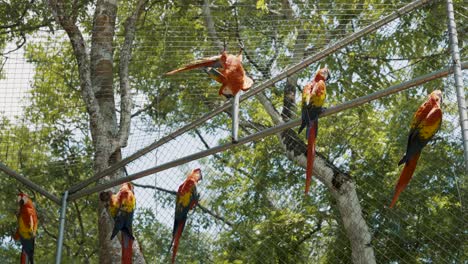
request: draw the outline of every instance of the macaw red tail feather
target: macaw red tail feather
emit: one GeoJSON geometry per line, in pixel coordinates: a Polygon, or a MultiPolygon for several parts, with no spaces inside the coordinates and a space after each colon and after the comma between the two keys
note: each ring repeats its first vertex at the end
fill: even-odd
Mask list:
{"type": "Polygon", "coordinates": [[[416,167],[418,159],[419,159],[420,153],[417,153],[407,161],[403,169],[397,184],[395,188],[395,192],[392,201],[389,208],[393,208],[393,207],[397,201],[400,194],[406,187],[412,177],[416,167]]]}
{"type": "Polygon", "coordinates": [[[175,70],[165,73],[165,75],[172,75],[181,72],[203,67],[209,67],[218,66],[219,63],[217,63],[218,61],[221,57],[221,55],[217,55],[219,56],[216,56],[195,61],[189,64],[175,70]]]}
{"type": "Polygon", "coordinates": [[[23,264],[28,264],[27,261],[28,263],[28,258],[26,252],[24,251],[21,252],[21,256],[20,263],[23,264]]]}
{"type": "Polygon", "coordinates": [[[132,252],[133,240],[127,233],[123,232],[121,232],[122,236],[122,264],[131,264],[132,262],[132,252]]]}
{"type": "Polygon", "coordinates": [[[34,264],[34,262],[33,258],[30,258],[27,253],[26,251],[22,250],[20,259],[20,263],[23,264],[34,264]]]}
{"type": "Polygon", "coordinates": [[[179,241],[182,234],[184,228],[185,222],[183,219],[179,224],[177,228],[177,230],[173,240],[174,241],[173,245],[172,262],[170,263],[174,264],[175,262],[177,252],[179,244],[179,241]]]}
{"type": "Polygon", "coordinates": [[[307,153],[307,158],[306,177],[305,194],[307,195],[309,191],[311,183],[312,173],[313,169],[313,165],[315,157],[315,143],[316,139],[317,123],[315,120],[311,125],[310,129],[309,129],[307,153]]]}

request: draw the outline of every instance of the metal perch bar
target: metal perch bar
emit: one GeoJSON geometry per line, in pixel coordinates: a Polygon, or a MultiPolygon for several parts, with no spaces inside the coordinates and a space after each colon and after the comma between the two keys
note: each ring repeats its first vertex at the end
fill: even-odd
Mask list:
{"type": "Polygon", "coordinates": [[[458,108],[460,117],[460,121],[464,150],[465,168],[468,173],[468,119],[467,106],[464,91],[464,85],[462,75],[461,63],[456,26],[454,15],[454,12],[452,0],[447,0],[447,4],[448,26],[453,60],[455,85],[457,96],[458,108]]]}
{"type": "MultiPolygon", "coordinates": [[[[320,60],[360,38],[375,31],[381,27],[410,12],[432,1],[430,0],[417,0],[399,9],[393,13],[387,16],[340,40],[298,63],[290,67],[283,72],[268,80],[261,83],[255,88],[250,90],[241,96],[239,100],[241,102],[259,93],[278,82],[315,62],[320,60]]],[[[175,138],[200,125],[222,112],[230,108],[234,100],[230,100],[219,107],[208,113],[191,123],[186,125],[174,132],[158,140],[108,168],[85,180],[69,188],[69,192],[72,194],[84,188],[90,184],[116,171],[122,167],[175,138]]]]}
{"type": "MultiPolygon", "coordinates": [[[[234,147],[254,141],[280,132],[284,130],[292,128],[299,125],[301,122],[300,118],[266,129],[262,131],[239,139],[237,143],[230,143],[214,147],[210,149],[203,151],[175,160],[165,163],[129,176],[110,181],[106,183],[90,188],[74,194],[70,195],[69,200],[72,201],[80,198],[118,185],[123,183],[141,178],[155,173],[160,172],[179,165],[208,156],[220,152],[230,149],[234,147]]],[[[453,68],[447,67],[445,68],[397,85],[392,86],[388,88],[344,103],[327,109],[321,113],[320,117],[328,116],[358,106],[394,93],[402,91],[448,75],[453,72],[453,68]]],[[[464,69],[468,68],[468,62],[464,62],[461,67],[464,69]]]]}
{"type": "Polygon", "coordinates": [[[51,194],[41,187],[15,171],[11,169],[2,163],[0,161],[0,170],[4,172],[5,174],[14,178],[31,189],[41,194],[52,201],[59,205],[60,205],[60,199],[59,199],[55,196],[51,194]]]}

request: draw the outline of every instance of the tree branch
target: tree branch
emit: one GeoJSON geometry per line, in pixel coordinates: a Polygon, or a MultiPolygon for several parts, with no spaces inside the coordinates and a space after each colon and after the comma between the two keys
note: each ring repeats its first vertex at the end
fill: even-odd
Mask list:
{"type": "MultiPolygon", "coordinates": [[[[197,135],[206,148],[206,149],[210,149],[211,148],[205,140],[198,129],[194,129],[195,134],[197,135]]],[[[218,160],[227,165],[229,164],[229,161],[223,158],[218,154],[214,154],[213,156],[218,160]]],[[[240,168],[234,168],[238,171],[244,175],[250,178],[252,178],[248,172],[240,168]]]]}
{"type": "Polygon", "coordinates": [[[293,248],[297,250],[298,247],[303,243],[309,239],[316,233],[321,230],[322,226],[322,219],[318,219],[318,222],[314,229],[313,229],[296,242],[293,248]]]}
{"type": "MultiPolygon", "coordinates": [[[[253,65],[255,69],[261,73],[263,77],[268,78],[270,77],[270,68],[271,64],[267,64],[267,65],[263,67],[260,65],[255,61],[253,59],[250,55],[250,53],[246,48],[244,44],[244,42],[240,35],[239,23],[239,19],[236,5],[235,4],[233,10],[234,14],[235,24],[235,29],[236,37],[241,46],[243,50],[243,52],[248,61],[253,65]]],[[[273,59],[277,57],[279,53],[279,49],[275,49],[275,53],[272,59],[273,59]]],[[[269,62],[274,63],[271,59],[269,62]]]]}
{"type": "MultiPolygon", "coordinates": [[[[5,25],[0,25],[0,29],[4,29],[16,27],[20,25],[21,23],[21,22],[27,13],[28,11],[35,1],[36,0],[31,0],[27,5],[23,11],[18,19],[13,24],[5,25]]],[[[11,4],[10,7],[11,9],[11,4]]]]}
{"type": "Polygon", "coordinates": [[[16,48],[13,49],[8,51],[1,54],[3,56],[14,52],[18,50],[23,47],[26,43],[26,37],[24,33],[22,32],[20,32],[21,38],[22,36],[22,41],[18,44],[16,44],[16,48]]]}
{"type": "Polygon", "coordinates": [[[65,12],[63,2],[59,0],[49,0],[49,6],[57,23],[59,23],[66,32],[72,45],[75,57],[77,59],[82,97],[85,102],[88,114],[89,112],[91,126],[97,130],[101,131],[103,130],[102,126],[100,110],[97,100],[92,89],[89,58],[87,52],[87,47],[81,32],[77,26],[65,12]]]}
{"type": "Polygon", "coordinates": [[[212,17],[211,12],[209,5],[209,0],[203,0],[202,13],[205,20],[205,24],[207,28],[209,36],[211,38],[215,45],[219,50],[223,50],[224,49],[224,45],[222,43],[219,39],[216,31],[214,22],[212,17]]]}
{"type": "MultiPolygon", "coordinates": [[[[209,209],[203,206],[199,203],[197,203],[197,207],[198,207],[204,212],[221,221],[225,224],[231,227],[234,225],[234,224],[223,217],[215,213],[209,209]]],[[[149,185],[145,185],[141,184],[133,183],[134,186],[142,188],[151,189],[157,190],[163,192],[173,195],[175,195],[178,193],[175,191],[173,191],[165,189],[160,187],[149,185]]]]}
{"type": "Polygon", "coordinates": [[[130,90],[129,77],[129,65],[132,54],[132,47],[135,36],[136,23],[142,12],[147,1],[148,0],[139,0],[132,15],[128,17],[125,23],[125,39],[120,54],[120,63],[119,67],[121,104],[120,109],[121,110],[120,117],[120,127],[117,138],[118,144],[114,149],[127,146],[131,123],[132,98],[130,90]]]}

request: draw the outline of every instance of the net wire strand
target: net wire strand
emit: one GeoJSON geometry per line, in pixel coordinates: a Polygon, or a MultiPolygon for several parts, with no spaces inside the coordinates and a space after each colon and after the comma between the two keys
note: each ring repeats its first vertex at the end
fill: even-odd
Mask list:
{"type": "MultiPolygon", "coordinates": [[[[197,151],[205,149],[204,144],[193,134],[177,138],[167,145],[163,145],[161,148],[154,151],[127,165],[129,170],[135,172],[155,165],[155,159],[160,163],[172,160],[187,155],[187,153],[194,153],[197,151]],[[178,149],[185,149],[186,151],[174,155],[170,155],[171,151],[176,145],[178,149]]],[[[171,171],[162,172],[157,175],[141,179],[141,183],[145,183],[147,179],[156,187],[165,187],[170,186],[169,190],[176,190],[178,186],[184,179],[187,172],[191,167],[202,165],[208,167],[207,171],[208,179],[211,178],[210,175],[218,173],[216,169],[212,168],[204,163],[193,162],[188,165],[180,166],[171,171]],[[154,181],[151,181],[151,177],[154,177],[154,181]],[[174,175],[178,175],[175,180],[174,175]]],[[[160,138],[161,134],[169,133],[174,130],[174,126],[170,127],[159,127],[153,130],[152,128],[147,128],[147,123],[145,121],[132,123],[133,127],[138,129],[138,133],[133,133],[130,146],[140,146],[145,145],[146,142],[150,142],[155,139],[160,138]],[[152,131],[155,133],[148,133],[148,131],[152,131]]],[[[160,206],[155,203],[153,195],[149,192],[137,192],[138,203],[142,205],[143,208],[155,206],[154,207],[157,213],[160,209],[160,213],[161,222],[169,222],[169,228],[171,224],[172,216],[173,204],[167,202],[167,206],[162,205],[160,206]],[[165,215],[162,214],[166,211],[165,215]]],[[[217,94],[217,85],[210,83],[206,87],[206,91],[196,91],[195,95],[205,98],[206,102],[211,103],[214,101],[220,101],[220,98],[217,94]]],[[[25,78],[20,75],[16,75],[17,70],[19,73],[27,63],[20,55],[15,60],[13,71],[15,71],[15,76],[7,78],[9,84],[13,84],[17,82],[21,84],[25,78]]],[[[362,205],[364,213],[367,212],[365,204],[370,208],[375,207],[379,207],[382,205],[382,201],[387,202],[390,197],[391,193],[379,195],[379,199],[369,200],[364,199],[362,205]]],[[[207,142],[209,146],[216,146],[221,141],[226,139],[227,135],[229,135],[229,123],[225,126],[219,126],[218,129],[224,132],[216,137],[209,137],[207,142]]],[[[208,186],[209,182],[200,184],[200,190],[204,193],[204,197],[202,197],[202,205],[204,200],[209,200],[210,197],[214,197],[216,193],[206,191],[203,185],[208,186]]],[[[197,214],[202,214],[198,208],[189,216],[195,219],[189,220],[188,227],[193,228],[199,228],[195,220],[197,214]]],[[[172,45],[171,48],[181,49],[188,54],[191,54],[193,46],[189,44],[185,45],[172,45]]],[[[12,101],[18,98],[23,98],[27,102],[28,97],[17,96],[15,91],[11,90],[11,97],[6,97],[8,102],[12,101]]],[[[396,73],[397,71],[405,72],[406,67],[410,67],[415,65],[407,65],[407,63],[400,63],[400,68],[395,70],[396,73]]],[[[179,76],[171,78],[170,82],[178,82],[184,79],[184,73],[179,76]]],[[[254,121],[258,121],[250,119],[247,112],[240,116],[245,122],[254,121]]],[[[147,103],[147,98],[140,98],[134,103],[144,105],[147,103]]],[[[253,123],[252,126],[254,131],[260,131],[265,128],[253,123]]],[[[207,50],[205,54],[210,54],[215,55],[219,53],[217,49],[207,50]]],[[[278,59],[278,64],[285,64],[291,60],[287,58],[278,59]]],[[[9,110],[11,114],[16,114],[20,116],[23,113],[19,110],[9,110]]],[[[411,183],[410,186],[418,182],[418,174],[415,174],[411,183]]],[[[52,40],[45,42],[39,41],[40,43],[52,46],[55,42],[52,40]]],[[[197,78],[206,79],[205,73],[196,73],[197,78]]],[[[409,193],[409,186],[400,198],[402,204],[405,197],[405,193],[409,193]]],[[[228,47],[236,47],[236,41],[234,40],[229,42],[228,47]]],[[[191,85],[195,85],[199,82],[197,81],[187,83],[186,87],[190,87],[191,85]]],[[[261,38],[251,38],[252,43],[263,40],[261,38]]],[[[175,40],[171,42],[176,43],[184,44],[184,40],[175,40]]],[[[339,228],[340,223],[336,223],[337,232],[344,232],[339,228]]],[[[359,93],[351,93],[349,97],[358,97],[359,93]]],[[[214,229],[207,229],[207,233],[218,232],[214,229]]],[[[185,33],[182,27],[180,31],[171,31],[174,33],[185,33]]],[[[245,104],[253,103],[256,99],[249,99],[245,104]]],[[[132,61],[137,64],[146,62],[143,60],[132,61]]],[[[29,77],[27,79],[33,79],[33,73],[28,73],[29,77]]],[[[304,77],[302,82],[306,82],[311,77],[304,77]]],[[[295,109],[291,109],[297,115],[299,106],[295,109]]],[[[339,38],[346,35],[341,34],[334,35],[339,38]]],[[[189,116],[189,119],[196,117],[199,114],[194,114],[193,116],[189,116]]],[[[459,128],[454,127],[452,132],[457,132],[459,128]]],[[[319,34],[310,33],[310,36],[319,36],[319,34]]],[[[457,118],[453,118],[448,122],[455,122],[457,118]]],[[[171,51],[165,51],[165,54],[171,55],[171,51]]],[[[374,87],[371,91],[377,91],[378,87],[374,87]]],[[[376,179],[372,184],[380,184],[376,179]]],[[[126,153],[130,154],[133,152],[129,149],[126,153]]],[[[203,131],[205,127],[201,126],[200,130],[203,131]]],[[[248,147],[254,147],[253,144],[249,144],[248,147]]],[[[9,56],[13,56],[14,52],[7,55],[9,56]]],[[[374,250],[378,251],[378,247],[374,247],[374,250]]],[[[156,109],[159,105],[159,102],[156,103],[156,109]]],[[[187,74],[187,76],[195,76],[192,74],[187,74]]],[[[244,6],[248,8],[252,8],[252,6],[244,6]]],[[[234,29],[234,27],[226,29],[230,30],[234,29]]],[[[361,193],[358,197],[364,197],[361,193]]],[[[392,241],[396,246],[400,245],[392,241]]],[[[404,261],[403,257],[398,260],[404,261]]],[[[403,221],[404,223],[409,224],[409,222],[403,221]]],[[[204,39],[209,41],[209,37],[204,39]]],[[[214,236],[218,238],[218,233],[214,236]]],[[[385,258],[389,261],[393,259],[385,258]]],[[[317,10],[326,10],[324,9],[314,9],[317,10]]],[[[273,35],[269,35],[268,37],[273,37],[273,35]]],[[[14,59],[8,59],[10,62],[14,59]]],[[[220,230],[226,230],[225,226],[224,228],[220,230]]],[[[268,256],[259,256],[263,258],[268,256]]],[[[160,192],[154,191],[155,194],[160,192]]],[[[443,240],[448,243],[447,239],[443,240]]],[[[389,33],[393,30],[389,29],[389,33]]],[[[259,57],[259,61],[263,58],[259,57]]],[[[251,65],[249,69],[253,69],[251,65]]],[[[140,184],[140,180],[136,182],[140,184]]],[[[444,239],[440,235],[438,237],[444,239]]],[[[393,78],[398,80],[398,77],[393,78]]],[[[178,124],[179,128],[182,125],[178,124]]],[[[136,147],[135,151],[139,149],[136,147]]],[[[312,68],[315,68],[313,64],[312,68]]],[[[244,103],[241,104],[241,108],[244,103]]],[[[464,219],[458,219],[462,221],[464,219]]],[[[410,256],[408,252],[407,256],[410,256]]],[[[248,133],[244,131],[243,133],[248,133]]],[[[401,211],[399,213],[394,215],[398,215],[401,211]]]]}

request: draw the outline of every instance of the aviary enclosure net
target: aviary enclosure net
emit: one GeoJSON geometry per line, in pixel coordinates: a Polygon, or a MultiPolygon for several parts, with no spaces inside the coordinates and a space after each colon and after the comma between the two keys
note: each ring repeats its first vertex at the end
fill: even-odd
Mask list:
{"type": "MultiPolygon", "coordinates": [[[[190,212],[177,257],[177,263],[352,263],[356,240],[364,232],[370,236],[364,248],[376,263],[462,263],[467,260],[466,227],[466,170],[454,79],[448,71],[453,65],[447,23],[446,1],[429,1],[405,13],[400,10],[411,2],[381,1],[283,1],[149,1],[138,22],[129,71],[133,105],[130,138],[122,152],[123,159],[160,140],[167,139],[165,143],[125,165],[124,175],[133,175],[155,167],[160,169],[134,181],[137,204],[134,223],[134,232],[147,263],[169,263],[176,190],[191,169],[202,168],[203,179],[198,186],[201,197],[199,205],[190,212]],[[382,95],[376,100],[332,113],[319,119],[316,168],[309,196],[304,195],[305,171],[304,166],[305,134],[297,134],[298,125],[237,144],[231,144],[231,111],[229,107],[174,137],[174,133],[225,105],[227,100],[218,94],[218,85],[199,69],[166,77],[164,73],[199,58],[218,55],[225,46],[229,53],[237,54],[242,44],[245,71],[255,82],[247,96],[260,86],[265,90],[240,99],[239,139],[246,138],[300,117],[301,91],[319,67],[328,66],[332,77],[327,83],[327,97],[325,105],[328,109],[426,76],[423,81],[396,93],[382,95]],[[402,166],[396,166],[405,151],[411,120],[415,111],[434,89],[442,89],[444,114],[441,129],[423,151],[414,176],[393,209],[388,208],[402,166]],[[224,149],[178,162],[174,161],[224,145],[224,149]],[[383,24],[373,24],[392,13],[396,18],[383,24]],[[367,27],[371,30],[352,41],[345,41],[367,27]],[[343,208],[346,197],[355,197],[348,203],[359,208],[343,208]],[[331,185],[322,183],[328,174],[336,178],[331,185]],[[291,66],[309,60],[296,71],[290,72],[291,66]],[[431,74],[439,71],[443,73],[435,79],[431,74]],[[345,218],[357,219],[358,224],[345,218]]],[[[81,97],[77,63],[65,30],[41,27],[24,35],[2,39],[0,62],[0,161],[58,198],[70,187],[94,175],[93,166],[93,148],[86,109],[81,97]]],[[[38,210],[39,224],[35,256],[37,263],[53,263],[59,228],[59,205],[5,174],[2,178],[0,206],[0,254],[7,263],[17,263],[21,246],[10,239],[15,230],[16,193],[18,188],[32,196],[38,210]]],[[[99,189],[91,193],[70,199],[67,206],[62,263],[98,263],[97,209],[99,189]]],[[[466,39],[468,10],[461,0],[454,3],[462,65],[467,61],[466,39]]],[[[134,3],[121,1],[114,44],[115,64],[123,42],[123,19],[134,3]]],[[[85,40],[91,42],[92,6],[87,14],[79,15],[85,40]]],[[[88,189],[106,182],[105,178],[90,185],[88,189]]],[[[115,96],[119,98],[116,69],[115,96]]],[[[0,29],[6,37],[10,29],[0,29]]],[[[116,100],[118,116],[121,102],[116,100]]]]}

